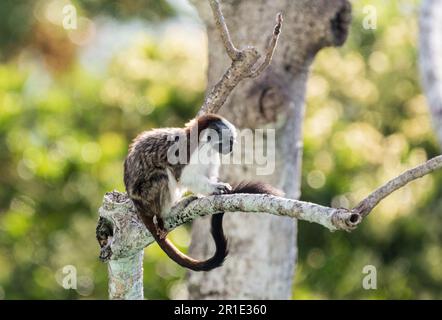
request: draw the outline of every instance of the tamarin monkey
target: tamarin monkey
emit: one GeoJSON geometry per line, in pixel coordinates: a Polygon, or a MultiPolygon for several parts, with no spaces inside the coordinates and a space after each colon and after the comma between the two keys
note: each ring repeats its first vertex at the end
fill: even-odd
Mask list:
{"type": "Polygon", "coordinates": [[[241,183],[232,189],[229,184],[218,181],[220,161],[220,154],[228,154],[232,151],[236,136],[236,129],[231,123],[222,117],[214,114],[207,114],[191,120],[184,128],[163,128],[146,131],[137,136],[129,148],[129,152],[124,163],[124,181],[128,195],[133,202],[142,221],[165,253],[173,260],[180,265],[195,271],[209,271],[222,265],[228,253],[227,242],[222,226],[223,212],[212,215],[211,226],[211,233],[216,246],[216,251],[212,257],[202,261],[193,259],[180,251],[166,238],[167,232],[164,226],[164,219],[169,213],[170,209],[186,188],[193,193],[205,195],[216,195],[230,193],[261,193],[279,195],[281,192],[266,184],[258,183],[241,183]]]}

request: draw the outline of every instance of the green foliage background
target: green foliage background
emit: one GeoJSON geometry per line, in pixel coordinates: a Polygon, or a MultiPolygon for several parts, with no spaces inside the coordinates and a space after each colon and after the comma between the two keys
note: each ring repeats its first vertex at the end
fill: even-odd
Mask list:
{"type": "MultiPolygon", "coordinates": [[[[81,18],[78,30],[65,31],[61,26],[62,17],[59,7],[68,1],[5,1],[0,2],[0,188],[0,299],[91,299],[107,297],[107,267],[98,261],[98,249],[94,235],[98,209],[104,193],[115,188],[123,191],[122,162],[131,139],[140,131],[157,126],[180,125],[195,114],[205,91],[205,45],[202,29],[182,27],[193,23],[180,21],[184,13],[172,4],[162,0],[136,1],[73,1],[81,18]],[[116,29],[138,17],[147,21],[147,32],[140,32],[133,42],[116,50],[102,72],[93,71],[81,57],[85,50],[99,40],[92,31],[103,14],[120,23],[114,25],[116,29]],[[78,275],[78,290],[65,290],[61,285],[65,265],[75,265],[78,275]]],[[[350,38],[344,48],[322,50],[313,66],[308,88],[302,199],[326,205],[351,206],[384,181],[440,152],[434,139],[425,99],[420,88],[417,64],[417,10],[419,1],[367,1],[354,2],[354,19],[350,38]],[[377,9],[378,23],[376,30],[363,30],[362,25],[366,15],[363,10],[367,4],[377,9]]],[[[442,187],[442,175],[438,173],[425,178],[396,193],[380,205],[359,229],[351,234],[331,233],[316,225],[299,222],[299,259],[293,298],[373,298],[377,299],[442,298],[442,187]],[[361,286],[365,264],[377,267],[377,290],[364,290],[361,286]]],[[[157,246],[148,247],[145,262],[145,297],[155,299],[180,297],[185,272],[169,261],[157,246]]],[[[187,229],[181,228],[173,233],[173,241],[185,248],[190,241],[187,229]]]]}

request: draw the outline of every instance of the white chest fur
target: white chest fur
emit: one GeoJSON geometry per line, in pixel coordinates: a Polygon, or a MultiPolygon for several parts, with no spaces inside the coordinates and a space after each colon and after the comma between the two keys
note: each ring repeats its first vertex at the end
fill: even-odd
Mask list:
{"type": "Polygon", "coordinates": [[[162,212],[162,216],[164,217],[169,215],[170,209],[173,205],[175,203],[180,199],[183,191],[172,173],[169,169],[167,169],[168,181],[169,194],[170,198],[165,201],[166,202],[164,206],[162,212]]]}
{"type": "Polygon", "coordinates": [[[194,193],[207,195],[213,191],[211,185],[218,180],[220,161],[219,153],[214,150],[211,146],[207,145],[201,147],[191,155],[189,164],[185,166],[182,172],[179,185],[184,188],[188,189],[194,193]]]}

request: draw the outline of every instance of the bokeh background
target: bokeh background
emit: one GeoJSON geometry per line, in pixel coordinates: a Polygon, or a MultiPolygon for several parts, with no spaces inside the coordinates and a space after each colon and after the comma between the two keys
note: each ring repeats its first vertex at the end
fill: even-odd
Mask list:
{"type": "MultiPolygon", "coordinates": [[[[123,191],[122,164],[129,142],[139,131],[158,126],[180,125],[193,116],[202,101],[205,88],[206,40],[203,26],[193,8],[184,0],[133,0],[117,1],[95,0],[1,0],[0,8],[0,299],[107,299],[107,266],[99,262],[95,233],[97,214],[104,193],[114,189],[123,191]],[[76,266],[78,276],[78,290],[66,290],[61,286],[62,268],[67,265],[76,266]],[[75,31],[62,28],[63,6],[71,2],[77,9],[78,27],[75,31]]],[[[354,1],[353,21],[350,38],[343,48],[323,50],[315,61],[308,87],[302,193],[302,199],[332,206],[351,206],[379,185],[402,171],[440,153],[431,126],[425,98],[420,87],[417,60],[418,13],[419,1],[409,0],[397,1],[354,1]],[[377,8],[378,22],[376,30],[363,30],[364,5],[373,5],[377,8]]],[[[299,222],[299,259],[294,284],[293,298],[348,299],[442,299],[442,175],[437,173],[426,177],[397,192],[380,204],[359,229],[351,234],[329,232],[319,225],[299,222]],[[364,265],[374,265],[378,272],[377,290],[364,290],[361,285],[364,265]]],[[[145,297],[153,300],[182,297],[185,271],[170,262],[155,244],[146,249],[144,267],[145,297]]],[[[172,240],[185,250],[190,240],[187,227],[172,232],[172,240]]]]}

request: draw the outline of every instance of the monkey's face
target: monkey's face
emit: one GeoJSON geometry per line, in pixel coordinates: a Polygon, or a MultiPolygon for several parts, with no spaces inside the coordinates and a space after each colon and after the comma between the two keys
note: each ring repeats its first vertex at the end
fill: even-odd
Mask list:
{"type": "Polygon", "coordinates": [[[204,135],[204,140],[208,143],[218,152],[222,154],[228,154],[232,152],[233,148],[236,138],[236,129],[231,123],[226,120],[220,120],[215,122],[214,122],[205,130],[204,135]]]}

